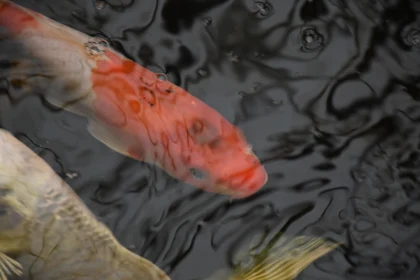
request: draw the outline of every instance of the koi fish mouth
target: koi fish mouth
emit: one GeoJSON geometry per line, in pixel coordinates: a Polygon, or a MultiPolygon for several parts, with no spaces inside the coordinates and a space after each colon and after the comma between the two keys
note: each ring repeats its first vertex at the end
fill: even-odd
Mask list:
{"type": "Polygon", "coordinates": [[[246,161],[250,160],[253,162],[252,166],[244,170],[237,172],[226,177],[218,182],[213,190],[215,192],[222,194],[227,195],[233,198],[244,198],[252,195],[260,189],[267,183],[268,179],[268,175],[253,151],[252,146],[248,145],[243,151],[247,157],[246,161]]]}
{"type": "Polygon", "coordinates": [[[237,183],[233,183],[228,181],[224,183],[217,185],[217,192],[223,194],[231,196],[233,198],[243,198],[251,196],[259,190],[267,183],[268,179],[268,175],[265,170],[263,166],[259,166],[261,167],[255,168],[245,172],[241,177],[241,182],[237,183]]]}
{"type": "Polygon", "coordinates": [[[262,184],[260,184],[260,187],[258,187],[252,190],[242,191],[238,191],[236,192],[232,195],[230,196],[233,198],[239,199],[248,197],[254,194],[258,191],[267,183],[268,179],[268,175],[266,173],[264,180],[262,184]]]}

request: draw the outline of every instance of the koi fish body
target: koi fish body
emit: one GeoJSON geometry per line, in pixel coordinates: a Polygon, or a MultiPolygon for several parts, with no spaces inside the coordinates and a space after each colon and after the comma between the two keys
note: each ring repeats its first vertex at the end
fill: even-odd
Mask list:
{"type": "MultiPolygon", "coordinates": [[[[8,35],[22,43],[28,51],[47,65],[36,70],[42,72],[43,80],[27,79],[31,83],[43,86],[45,99],[56,106],[86,117],[89,122],[88,129],[92,135],[117,152],[138,160],[155,164],[165,170],[170,175],[206,191],[229,195],[235,198],[247,197],[260,189],[267,182],[267,173],[251,149],[241,131],[206,104],[186,91],[145,68],[126,58],[109,47],[103,40],[89,36],[52,20],[42,15],[5,0],[0,0],[0,25],[6,28],[8,35]]],[[[20,68],[29,66],[22,64],[20,68]]]]}
{"type": "Polygon", "coordinates": [[[94,216],[69,186],[52,170],[50,166],[32,151],[7,131],[0,129],[0,210],[0,267],[0,280],[7,280],[6,274],[26,275],[30,279],[54,280],[59,279],[66,280],[76,279],[93,280],[97,279],[122,280],[136,280],[140,279],[161,280],[171,280],[166,274],[151,262],[131,252],[122,246],[115,238],[110,230],[94,216]],[[8,256],[14,256],[15,260],[8,256]]]}

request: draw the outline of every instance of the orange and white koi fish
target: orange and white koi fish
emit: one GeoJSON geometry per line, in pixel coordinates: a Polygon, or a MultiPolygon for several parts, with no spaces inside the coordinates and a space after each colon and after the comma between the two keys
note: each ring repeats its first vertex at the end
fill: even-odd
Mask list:
{"type": "Polygon", "coordinates": [[[6,29],[7,35],[21,43],[29,53],[44,63],[48,70],[43,77],[48,77],[47,87],[44,95],[45,99],[56,106],[88,118],[88,129],[93,136],[115,151],[132,158],[159,166],[170,175],[206,191],[229,195],[234,198],[243,198],[251,195],[260,189],[267,182],[267,173],[256,156],[252,151],[241,131],[213,109],[186,91],[123,56],[105,44],[103,40],[89,36],[52,20],[40,14],[5,0],[0,0],[0,26],[6,29]]]}

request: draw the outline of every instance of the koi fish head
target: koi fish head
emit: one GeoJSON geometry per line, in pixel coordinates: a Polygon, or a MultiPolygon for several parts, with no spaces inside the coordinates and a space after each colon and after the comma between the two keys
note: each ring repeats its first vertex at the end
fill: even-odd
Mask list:
{"type": "Polygon", "coordinates": [[[185,114],[185,122],[187,126],[187,132],[191,148],[186,150],[180,150],[183,161],[187,170],[183,170],[183,180],[206,191],[228,195],[234,198],[243,198],[251,195],[258,191],[267,181],[267,174],[265,170],[247,142],[241,131],[225,119],[217,112],[198,100],[194,102],[196,106],[190,109],[195,109],[195,114],[185,114]]]}

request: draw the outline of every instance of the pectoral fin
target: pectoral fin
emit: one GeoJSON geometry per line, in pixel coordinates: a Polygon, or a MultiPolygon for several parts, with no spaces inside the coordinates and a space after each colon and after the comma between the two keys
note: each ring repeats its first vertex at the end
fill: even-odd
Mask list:
{"type": "Polygon", "coordinates": [[[282,243],[276,248],[272,248],[267,258],[256,264],[248,270],[239,272],[232,279],[253,280],[289,280],[294,279],[308,266],[317,259],[330,252],[340,244],[328,242],[320,238],[313,238],[300,236],[282,243]]]}
{"type": "Polygon", "coordinates": [[[266,248],[260,253],[254,256],[254,260],[252,264],[246,268],[238,268],[234,269],[233,273],[223,269],[212,275],[208,280],[222,280],[226,279],[233,280],[290,280],[294,279],[308,266],[317,259],[330,252],[341,244],[324,241],[325,239],[300,236],[295,238],[281,237],[276,243],[276,247],[270,248],[266,248]]]}
{"type": "Polygon", "coordinates": [[[90,120],[88,126],[88,130],[91,134],[94,137],[106,145],[110,148],[119,153],[126,156],[130,156],[128,152],[128,147],[125,146],[123,142],[121,137],[115,133],[114,133],[108,129],[106,124],[101,123],[100,121],[94,120],[90,120]]]}
{"type": "Polygon", "coordinates": [[[14,260],[6,255],[2,253],[0,253],[0,280],[6,280],[8,279],[8,275],[11,276],[14,274],[20,276],[24,275],[23,274],[23,269],[20,263],[14,260]]]}

